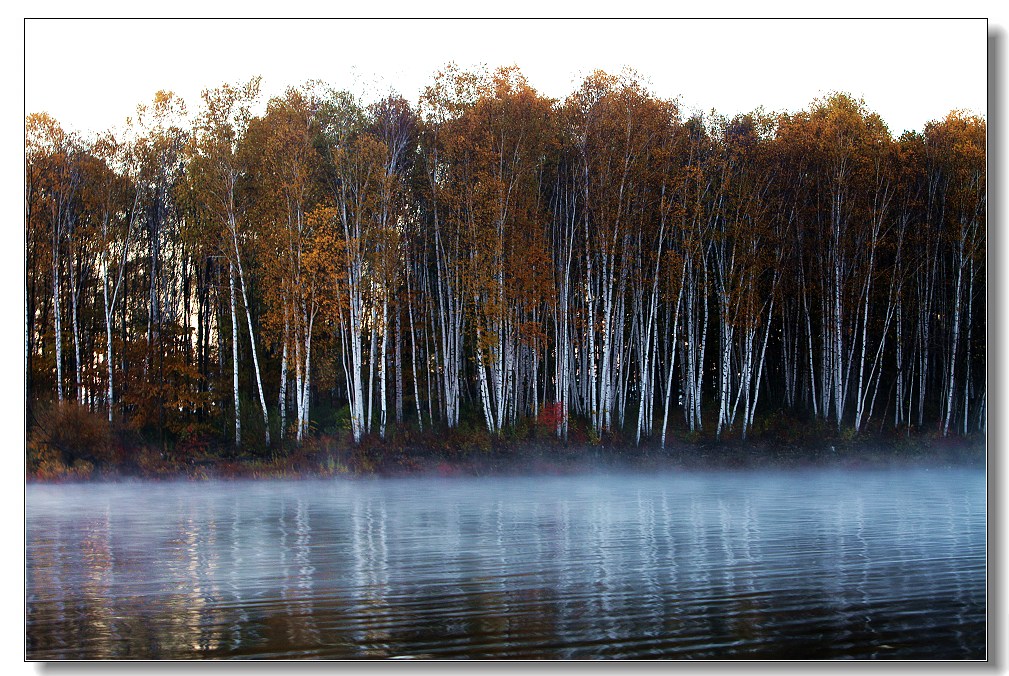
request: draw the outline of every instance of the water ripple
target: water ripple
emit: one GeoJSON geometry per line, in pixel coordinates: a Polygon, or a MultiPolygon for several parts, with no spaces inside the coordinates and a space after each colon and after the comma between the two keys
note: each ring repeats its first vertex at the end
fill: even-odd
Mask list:
{"type": "Polygon", "coordinates": [[[985,486],[984,472],[957,469],[945,471],[805,471],[600,477],[237,483],[29,487],[27,499],[27,655],[29,659],[204,658],[562,658],[716,658],[983,659],[986,654],[986,577],[985,486]]]}

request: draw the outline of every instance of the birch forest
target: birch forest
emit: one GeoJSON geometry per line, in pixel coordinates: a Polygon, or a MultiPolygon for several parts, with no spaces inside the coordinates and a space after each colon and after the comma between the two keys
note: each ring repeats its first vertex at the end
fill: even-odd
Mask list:
{"type": "Polygon", "coordinates": [[[691,114],[653,94],[635,73],[593,73],[563,101],[543,97],[515,67],[467,71],[448,65],[413,103],[393,94],[369,102],[325,83],[309,81],[265,102],[258,79],[207,89],[197,103],[161,91],[117,130],[85,138],[40,111],[25,119],[25,406],[29,429],[45,410],[73,405],[163,447],[198,441],[222,448],[286,449],[329,434],[351,442],[464,428],[499,437],[535,427],[543,436],[660,445],[675,437],[750,439],[786,418],[815,423],[834,434],[967,436],[987,430],[986,119],[957,111],[897,138],[865,103],[841,92],[814,101],[800,113],[691,114]]]}

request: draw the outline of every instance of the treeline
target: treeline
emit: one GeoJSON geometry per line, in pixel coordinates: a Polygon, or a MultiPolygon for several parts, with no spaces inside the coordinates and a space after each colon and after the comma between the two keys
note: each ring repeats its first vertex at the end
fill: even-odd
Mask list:
{"type": "Polygon", "coordinates": [[[515,68],[470,73],[451,67],[436,75],[416,106],[395,95],[368,104],[316,82],[290,89],[258,114],[259,80],[207,90],[194,116],[172,93],[160,93],[119,132],[83,139],[43,113],[27,116],[25,168],[25,376],[29,425],[36,407],[72,402],[166,442],[205,437],[256,449],[300,442],[310,435],[348,428],[355,441],[405,426],[427,430],[478,424],[495,434],[535,417],[564,438],[573,420],[595,434],[662,440],[674,429],[745,437],[762,417],[783,411],[845,432],[918,430],[966,435],[986,427],[986,121],[958,112],[895,139],[866,104],[841,93],[815,102],[800,114],[683,115],[675,103],[653,95],[631,74],[594,73],[563,102],[542,97],[515,68]]]}

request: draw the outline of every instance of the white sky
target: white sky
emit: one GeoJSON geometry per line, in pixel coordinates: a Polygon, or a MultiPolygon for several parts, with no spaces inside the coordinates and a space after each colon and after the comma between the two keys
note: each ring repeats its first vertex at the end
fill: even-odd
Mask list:
{"type": "Polygon", "coordinates": [[[269,96],[314,77],[362,95],[396,89],[412,102],[440,67],[454,59],[460,66],[518,64],[533,86],[546,95],[562,98],[575,89],[581,77],[598,67],[615,73],[628,65],[648,79],[658,96],[679,98],[686,109],[716,110],[729,115],[762,106],[774,111],[803,109],[816,97],[838,89],[864,98],[869,108],[882,116],[896,136],[906,129],[916,129],[958,107],[986,115],[987,25],[982,20],[464,20],[27,20],[25,24],[25,113],[47,111],[66,127],[99,132],[119,124],[159,89],[175,90],[195,111],[202,89],[263,75],[263,92],[269,96]]]}

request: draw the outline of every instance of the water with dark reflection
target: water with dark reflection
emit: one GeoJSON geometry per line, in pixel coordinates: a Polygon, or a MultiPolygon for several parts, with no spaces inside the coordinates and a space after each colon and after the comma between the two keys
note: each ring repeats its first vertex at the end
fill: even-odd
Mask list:
{"type": "Polygon", "coordinates": [[[27,657],[32,660],[134,658],[871,658],[984,659],[986,655],[986,499],[984,470],[954,469],[760,471],[534,478],[410,479],[43,486],[27,487],[27,657]]]}

